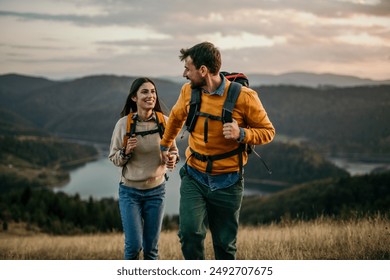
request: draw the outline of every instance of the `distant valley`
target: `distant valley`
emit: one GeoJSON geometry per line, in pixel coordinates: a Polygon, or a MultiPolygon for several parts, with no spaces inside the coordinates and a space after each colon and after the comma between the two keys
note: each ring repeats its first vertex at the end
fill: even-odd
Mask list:
{"type": "MultiPolygon", "coordinates": [[[[259,175],[267,180],[272,179],[271,186],[280,185],[284,186],[330,176],[339,176],[345,174],[320,158],[324,155],[345,156],[352,157],[358,160],[369,160],[389,162],[390,154],[390,84],[346,87],[314,87],[290,85],[262,85],[253,87],[258,93],[277,131],[275,142],[255,148],[276,171],[270,178],[258,159],[253,155],[246,169],[248,183],[257,184],[259,175]]],[[[109,145],[113,128],[123,107],[131,83],[135,77],[109,75],[89,76],[67,81],[54,81],[43,78],[32,77],[14,74],[0,76],[0,133],[4,136],[55,136],[63,138],[82,140],[109,145]]],[[[182,84],[168,80],[155,78],[160,99],[167,114],[177,100],[182,84]]],[[[178,140],[182,153],[188,143],[184,140],[178,140]]]]}

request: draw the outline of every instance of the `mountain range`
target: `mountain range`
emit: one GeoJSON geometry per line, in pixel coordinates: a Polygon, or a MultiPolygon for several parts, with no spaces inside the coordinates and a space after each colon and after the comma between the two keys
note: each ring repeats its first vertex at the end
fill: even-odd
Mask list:
{"type": "MultiPolygon", "coordinates": [[[[288,72],[290,73],[276,74],[245,73],[248,77],[250,82],[250,86],[279,85],[308,86],[306,87],[324,87],[328,86],[335,87],[346,87],[361,86],[390,84],[390,79],[386,80],[375,80],[347,75],[343,75],[327,73],[320,74],[304,72],[288,72]]],[[[186,80],[182,77],[167,77],[160,77],[174,82],[181,83],[186,80]]]]}
{"type": "MultiPolygon", "coordinates": [[[[266,85],[253,87],[258,93],[277,131],[278,139],[300,139],[327,153],[369,153],[379,155],[390,153],[390,84],[346,87],[312,87],[288,85],[266,85]]],[[[129,88],[135,77],[109,75],[89,76],[67,81],[53,81],[48,79],[12,74],[0,76],[0,103],[1,129],[3,134],[14,134],[22,128],[29,130],[33,128],[37,131],[91,141],[109,143],[112,131],[125,102],[129,88]]],[[[177,99],[182,84],[156,77],[155,81],[160,99],[167,114],[177,99]]]]}

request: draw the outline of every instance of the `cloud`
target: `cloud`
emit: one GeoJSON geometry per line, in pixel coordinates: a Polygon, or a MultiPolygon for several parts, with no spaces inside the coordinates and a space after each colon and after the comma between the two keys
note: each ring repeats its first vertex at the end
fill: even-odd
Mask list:
{"type": "Polygon", "coordinates": [[[271,37],[267,37],[262,35],[258,35],[250,33],[244,32],[234,35],[224,35],[219,32],[212,34],[202,34],[197,36],[198,39],[213,42],[215,45],[222,46],[220,47],[222,50],[231,49],[254,48],[259,47],[271,47],[277,44],[282,44],[287,40],[281,36],[271,37]]]}
{"type": "MultiPolygon", "coordinates": [[[[150,0],[138,1],[116,0],[66,0],[52,1],[48,0],[22,1],[1,0],[0,5],[0,25],[6,27],[0,30],[0,72],[21,67],[23,61],[40,64],[41,72],[48,64],[47,74],[55,68],[60,69],[61,61],[66,62],[66,71],[71,72],[72,62],[75,63],[74,71],[85,73],[89,71],[112,71],[116,73],[142,70],[145,75],[152,64],[154,73],[178,73],[171,65],[178,64],[181,73],[181,66],[177,58],[180,47],[188,47],[205,40],[211,41],[223,51],[224,64],[233,68],[237,67],[265,72],[283,72],[292,70],[313,71],[332,70],[332,62],[335,70],[347,71],[350,64],[349,74],[362,73],[355,65],[367,67],[365,76],[373,76],[373,68],[384,69],[388,62],[390,30],[390,1],[368,0],[328,0],[318,1],[296,0],[285,1],[277,0],[243,0],[239,2],[218,0],[212,1],[201,0],[197,1],[172,0],[158,1],[150,0]],[[16,61],[18,53],[23,59],[16,61]],[[143,66],[135,65],[143,61],[143,66]],[[95,68],[90,67],[92,61],[95,68]]],[[[390,76],[390,71],[382,70],[381,77],[390,76]]]]}

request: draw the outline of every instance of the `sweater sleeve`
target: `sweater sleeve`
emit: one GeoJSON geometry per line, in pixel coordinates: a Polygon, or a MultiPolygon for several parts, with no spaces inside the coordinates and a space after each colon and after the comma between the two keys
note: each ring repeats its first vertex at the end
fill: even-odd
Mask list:
{"type": "Polygon", "coordinates": [[[110,149],[108,158],[112,161],[115,166],[121,167],[125,165],[127,163],[128,159],[122,157],[120,154],[122,148],[123,142],[123,138],[126,132],[126,126],[127,116],[124,117],[120,119],[119,119],[114,128],[111,140],[110,149]]]}
{"type": "Polygon", "coordinates": [[[243,121],[245,133],[245,136],[242,142],[248,144],[252,144],[257,145],[264,144],[268,143],[272,141],[275,135],[275,129],[268,116],[258,95],[255,91],[249,89],[244,91],[243,98],[239,98],[238,102],[239,102],[238,106],[243,116],[243,121]]]}

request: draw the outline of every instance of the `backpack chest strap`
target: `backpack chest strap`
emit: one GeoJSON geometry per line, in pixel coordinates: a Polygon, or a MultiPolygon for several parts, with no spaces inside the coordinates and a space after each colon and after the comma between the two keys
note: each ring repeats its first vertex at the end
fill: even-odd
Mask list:
{"type": "Polygon", "coordinates": [[[126,134],[126,135],[130,137],[134,135],[136,136],[139,135],[143,137],[147,135],[153,134],[156,133],[160,133],[160,130],[162,129],[157,128],[156,129],[144,131],[138,131],[131,133],[130,132],[126,134]]]}

